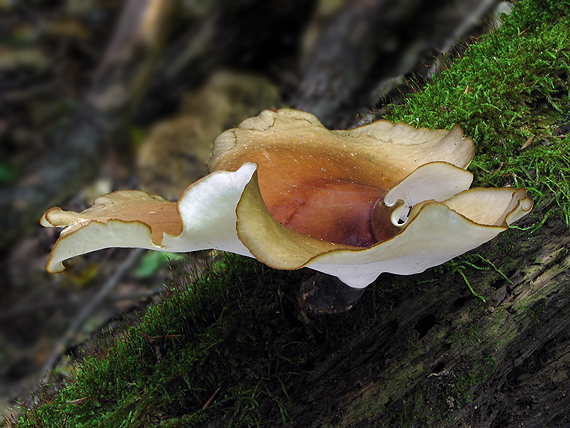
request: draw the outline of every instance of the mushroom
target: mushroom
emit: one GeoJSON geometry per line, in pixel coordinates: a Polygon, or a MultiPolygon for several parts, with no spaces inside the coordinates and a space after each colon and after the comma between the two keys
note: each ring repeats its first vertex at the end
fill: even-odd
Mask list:
{"type": "Polygon", "coordinates": [[[335,276],[350,287],[363,289],[384,272],[407,275],[441,264],[490,240],[529,212],[533,206],[524,189],[504,188],[470,188],[473,176],[466,169],[474,155],[474,143],[456,126],[448,130],[430,130],[382,120],[351,130],[328,130],[311,114],[289,109],[263,112],[222,134],[216,139],[209,175],[189,186],[176,203],[138,191],[118,191],[97,199],[93,207],[81,213],[67,212],[55,207],[45,213],[40,223],[45,226],[64,226],[63,230],[52,251],[47,267],[50,272],[61,272],[64,268],[62,261],[74,256],[109,247],[141,247],[160,251],[187,252],[203,249],[217,249],[253,257],[274,268],[291,270],[306,267],[335,276]]]}

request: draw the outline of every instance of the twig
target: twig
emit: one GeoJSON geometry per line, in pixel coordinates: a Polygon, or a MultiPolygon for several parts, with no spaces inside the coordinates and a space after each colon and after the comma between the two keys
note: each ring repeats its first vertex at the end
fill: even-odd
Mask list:
{"type": "Polygon", "coordinates": [[[208,408],[215,398],[221,389],[221,386],[217,388],[206,402],[202,408],[202,410],[204,410],[208,408]]]}
{"type": "Polygon", "coordinates": [[[151,291],[141,292],[137,292],[129,293],[111,297],[110,301],[116,302],[126,300],[136,300],[144,298],[145,299],[158,295],[162,291],[158,290],[149,290],[151,291]]]}
{"type": "Polygon", "coordinates": [[[132,251],[124,262],[123,262],[90,302],[83,308],[75,318],[64,335],[58,342],[43,367],[40,378],[44,378],[48,371],[53,368],[60,356],[67,348],[69,343],[74,337],[77,332],[88,318],[92,314],[108,295],[119,283],[121,279],[133,266],[139,259],[145,250],[141,249],[137,249],[132,251]]]}

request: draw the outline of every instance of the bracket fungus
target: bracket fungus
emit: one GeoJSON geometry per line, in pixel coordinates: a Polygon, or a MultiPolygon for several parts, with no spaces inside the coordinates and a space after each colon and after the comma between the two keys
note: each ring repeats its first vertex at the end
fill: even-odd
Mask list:
{"type": "Polygon", "coordinates": [[[204,249],[217,249],[253,257],[273,268],[291,270],[306,267],[334,276],[352,288],[364,288],[384,272],[406,275],[418,273],[445,262],[490,240],[531,210],[532,204],[524,189],[504,188],[470,188],[473,175],[466,170],[474,155],[474,143],[456,126],[448,130],[431,130],[382,120],[350,130],[327,130],[312,114],[290,109],[263,112],[222,134],[216,140],[209,175],[190,185],[176,203],[138,191],[119,191],[97,198],[93,207],[79,213],[52,208],[40,219],[43,226],[64,226],[46,267],[51,273],[64,270],[63,261],[74,256],[109,247],[138,247],[171,252],[189,252],[204,249]]]}

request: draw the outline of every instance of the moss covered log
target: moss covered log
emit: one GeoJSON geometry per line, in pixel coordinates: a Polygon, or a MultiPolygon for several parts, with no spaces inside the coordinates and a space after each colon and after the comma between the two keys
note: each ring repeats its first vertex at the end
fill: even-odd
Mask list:
{"type": "Polygon", "coordinates": [[[520,0],[502,27],[477,41],[433,83],[391,110],[389,119],[435,128],[459,124],[477,143],[477,156],[470,167],[479,185],[524,185],[538,204],[531,215],[484,247],[417,276],[382,275],[366,292],[356,308],[343,315],[308,320],[297,310],[296,291],[310,271],[278,272],[250,260],[226,254],[196,281],[187,284],[181,272],[162,303],[150,308],[141,323],[95,349],[75,367],[73,376],[56,394],[38,393],[38,404],[24,409],[14,427],[138,427],[275,426],[316,427],[374,427],[569,426],[570,396],[567,392],[570,373],[570,255],[568,251],[570,212],[570,90],[570,1],[520,0]]]}

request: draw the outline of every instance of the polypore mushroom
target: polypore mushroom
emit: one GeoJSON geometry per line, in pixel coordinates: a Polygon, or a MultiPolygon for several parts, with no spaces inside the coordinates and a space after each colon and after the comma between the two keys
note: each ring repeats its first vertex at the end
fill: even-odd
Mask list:
{"type": "Polygon", "coordinates": [[[161,251],[184,252],[214,248],[254,257],[271,267],[290,270],[306,267],[335,276],[350,287],[365,288],[383,272],[414,274],[445,262],[490,240],[532,209],[532,203],[523,189],[503,188],[469,188],[473,175],[465,169],[475,154],[473,140],[464,137],[457,125],[450,130],[430,130],[382,120],[351,130],[327,130],[312,114],[284,108],[277,111],[266,111],[221,134],[216,140],[210,174],[187,188],[177,204],[137,191],[115,192],[98,199],[93,207],[81,213],[65,212],[58,208],[51,209],[41,219],[42,226],[65,226],[52,252],[47,268],[52,272],[63,271],[63,261],[73,256],[108,247],[142,247],[161,251]]]}

